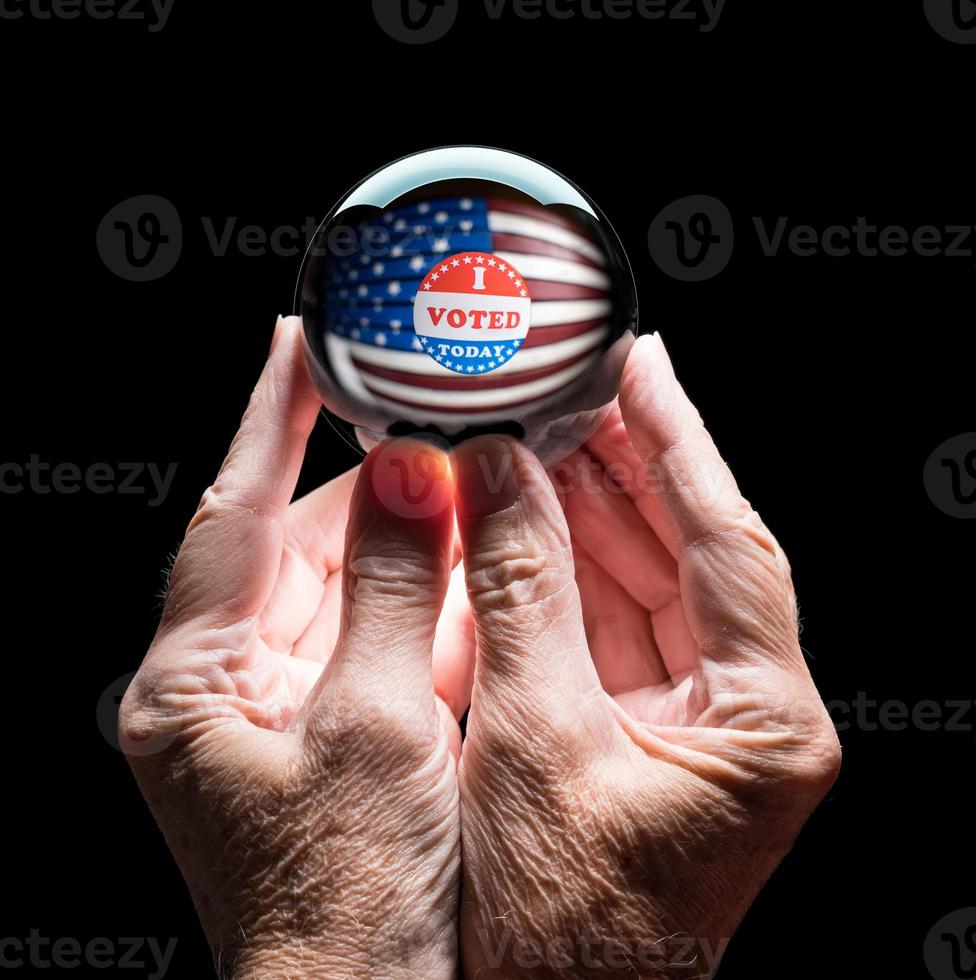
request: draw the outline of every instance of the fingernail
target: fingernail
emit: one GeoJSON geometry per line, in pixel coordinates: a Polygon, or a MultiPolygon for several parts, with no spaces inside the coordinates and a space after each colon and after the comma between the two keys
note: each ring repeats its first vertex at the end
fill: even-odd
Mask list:
{"type": "Polygon", "coordinates": [[[273,353],[284,331],[284,316],[279,314],[276,323],[273,335],[269,352],[269,358],[273,353]]]}
{"type": "Polygon", "coordinates": [[[498,513],[510,507],[520,495],[516,473],[515,457],[512,445],[508,440],[495,437],[481,437],[461,445],[456,454],[459,497],[458,504],[464,517],[479,518],[498,513]]]}
{"type": "MultiPolygon", "coordinates": [[[[659,330],[646,336],[647,340],[645,342],[647,348],[651,348],[648,352],[652,356],[659,359],[666,364],[670,364],[670,357],[659,330]]],[[[644,339],[644,337],[638,339],[638,343],[644,339]]]]}
{"type": "Polygon", "coordinates": [[[449,458],[440,449],[418,440],[405,438],[394,440],[375,449],[370,466],[372,485],[377,499],[389,511],[401,517],[423,519],[439,514],[452,504],[454,492],[453,481],[449,458]]]}

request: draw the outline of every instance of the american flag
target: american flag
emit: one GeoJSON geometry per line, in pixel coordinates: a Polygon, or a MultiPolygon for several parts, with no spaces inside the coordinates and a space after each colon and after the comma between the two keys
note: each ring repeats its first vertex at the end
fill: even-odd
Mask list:
{"type": "Polygon", "coordinates": [[[358,399],[422,425],[433,423],[448,429],[518,417],[533,411],[595,365],[601,358],[612,306],[610,279],[603,250],[569,220],[530,203],[500,198],[458,197],[423,201],[389,210],[356,230],[359,253],[338,258],[331,254],[325,265],[326,351],[340,384],[358,399]],[[516,357],[486,375],[465,377],[440,365],[424,349],[414,330],[413,302],[426,274],[447,257],[463,252],[490,253],[520,271],[531,298],[531,327],[516,357]],[[377,238],[377,228],[385,229],[385,237],[377,238]]]}

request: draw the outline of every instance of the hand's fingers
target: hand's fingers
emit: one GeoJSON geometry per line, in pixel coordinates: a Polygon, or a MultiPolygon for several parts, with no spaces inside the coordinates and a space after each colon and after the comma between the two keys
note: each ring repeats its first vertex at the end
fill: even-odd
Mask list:
{"type": "Polygon", "coordinates": [[[435,709],[431,649],[451,570],[454,528],[452,501],[454,486],[448,457],[438,449],[416,440],[401,439],[383,444],[372,451],[362,465],[350,507],[343,572],[343,599],[339,640],[307,710],[312,724],[317,716],[328,717],[336,698],[349,698],[413,712],[432,717],[435,709]]]}
{"type": "Polygon", "coordinates": [[[291,654],[295,645],[304,634],[321,608],[327,586],[296,551],[287,545],[283,548],[274,586],[258,617],[257,624],[258,635],[270,649],[286,656],[291,654]]]}
{"type": "Polygon", "coordinates": [[[796,643],[796,610],[787,565],[778,545],[742,495],[695,409],[676,380],[670,360],[658,335],[641,338],[631,352],[622,382],[620,404],[623,418],[635,449],[655,484],[657,499],[667,517],[677,543],[682,598],[688,623],[706,658],[732,662],[754,662],[756,658],[780,658],[806,670],[796,643]]]}
{"type": "Polygon", "coordinates": [[[306,637],[313,619],[328,615],[328,578],[341,569],[350,498],[358,473],[358,467],[345,473],[291,504],[287,512],[281,561],[273,592],[262,610],[259,627],[260,635],[271,648],[287,654],[301,639],[304,653],[324,664],[333,647],[311,650],[306,637]]]}
{"type": "Polygon", "coordinates": [[[465,586],[463,565],[459,563],[452,573],[440,620],[438,624],[433,649],[433,676],[435,689],[438,695],[451,709],[456,719],[460,720],[470,705],[475,663],[475,645],[474,626],[465,586]]]}
{"type": "Polygon", "coordinates": [[[286,543],[298,552],[321,580],[342,567],[343,551],[351,497],[358,478],[359,467],[355,467],[297,500],[289,508],[286,521],[286,543]]]}
{"type": "Polygon", "coordinates": [[[611,696],[668,683],[670,675],[663,662],[654,637],[650,614],[574,540],[574,555],[577,583],[581,598],[588,646],[603,687],[611,696]]]}
{"type": "Polygon", "coordinates": [[[322,598],[318,608],[302,634],[292,647],[290,656],[313,661],[319,664],[325,664],[331,656],[338,640],[340,615],[342,599],[342,576],[340,571],[327,577],[322,590],[322,598]]]}
{"type": "Polygon", "coordinates": [[[553,475],[557,481],[571,533],[587,552],[649,612],[656,613],[679,598],[678,565],[626,495],[619,490],[600,465],[583,452],[576,452],[554,468],[553,475]]]}
{"type": "Polygon", "coordinates": [[[678,546],[672,526],[661,506],[656,489],[644,462],[633,446],[622,417],[618,400],[611,408],[603,422],[587,442],[585,450],[593,459],[601,464],[608,478],[624,491],[633,503],[635,508],[671,555],[676,558],[678,553],[678,546]]]}
{"type": "Polygon", "coordinates": [[[485,437],[462,444],[456,455],[458,486],[457,508],[469,593],[477,635],[476,696],[540,703],[545,714],[558,704],[576,704],[600,691],[599,680],[588,652],[568,530],[559,500],[542,465],[527,448],[509,439],[485,437]]]}
{"type": "Polygon", "coordinates": [[[257,614],[271,593],[280,560],[284,518],[299,475],[307,441],[321,404],[307,373],[302,347],[300,319],[294,317],[278,321],[272,350],[217,479],[206,492],[188,530],[171,578],[171,589],[164,618],[164,626],[202,615],[211,616],[217,625],[226,625],[257,614]]]}
{"type": "Polygon", "coordinates": [[[575,453],[556,469],[571,534],[593,561],[600,565],[605,574],[649,614],[648,622],[653,628],[652,646],[659,650],[658,668],[662,661],[668,677],[681,680],[698,662],[698,646],[688,629],[682,604],[677,563],[636,508],[634,502],[599,464],[585,453],[575,453]]]}

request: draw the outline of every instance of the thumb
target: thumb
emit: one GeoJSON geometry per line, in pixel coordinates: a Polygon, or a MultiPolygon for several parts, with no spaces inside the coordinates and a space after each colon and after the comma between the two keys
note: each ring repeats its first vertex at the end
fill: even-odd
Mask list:
{"type": "Polygon", "coordinates": [[[310,701],[310,712],[326,710],[332,685],[360,704],[365,699],[386,708],[397,703],[421,708],[425,716],[434,711],[432,649],[436,627],[451,573],[453,550],[453,480],[448,458],[441,450],[417,440],[399,439],[379,445],[364,459],[350,505],[342,579],[342,608],[339,637],[334,652],[310,701]]]}
{"type": "Polygon", "coordinates": [[[468,590],[477,636],[476,691],[492,699],[517,700],[541,707],[547,715],[560,706],[578,705],[581,698],[600,693],[600,684],[586,644],[580,597],[576,586],[569,530],[560,503],[544,468],[532,452],[516,441],[498,437],[484,437],[462,444],[456,455],[458,525],[463,546],[468,590]]]}

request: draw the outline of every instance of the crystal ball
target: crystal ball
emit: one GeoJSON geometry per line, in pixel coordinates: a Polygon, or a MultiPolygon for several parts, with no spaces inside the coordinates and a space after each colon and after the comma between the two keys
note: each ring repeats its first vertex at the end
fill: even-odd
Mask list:
{"type": "Polygon", "coordinates": [[[451,446],[479,434],[506,434],[520,439],[549,464],[578,448],[599,425],[617,394],[624,362],[637,332],[637,299],[632,271],[618,236],[593,201],[567,179],[542,163],[516,153],[486,147],[460,146],[426,150],[395,161],[363,180],[336,206],[317,231],[306,256],[299,285],[307,356],[311,374],[338,431],[367,450],[388,436],[419,435],[451,446]]]}

